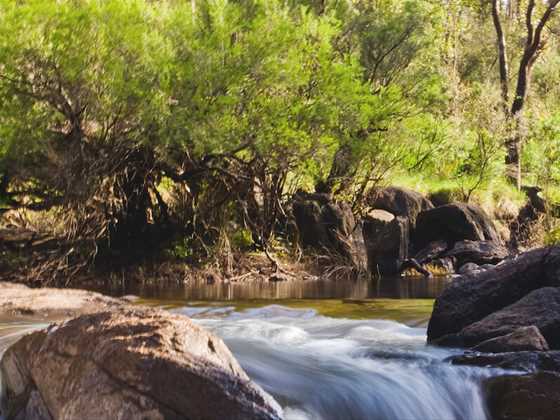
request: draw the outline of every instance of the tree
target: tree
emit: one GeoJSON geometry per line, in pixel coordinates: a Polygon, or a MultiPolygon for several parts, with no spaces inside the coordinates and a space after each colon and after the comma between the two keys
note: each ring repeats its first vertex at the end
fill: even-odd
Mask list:
{"type": "MultiPolygon", "coordinates": [[[[514,177],[518,189],[521,189],[521,167],[520,150],[523,137],[522,128],[523,113],[527,97],[530,90],[531,75],[533,67],[546,45],[547,41],[544,31],[560,3],[560,0],[547,0],[543,6],[544,10],[535,26],[534,19],[535,11],[539,9],[536,0],[529,0],[525,12],[525,24],[526,32],[525,43],[519,66],[513,99],[510,107],[508,104],[510,100],[509,87],[509,75],[506,40],[500,16],[500,12],[504,3],[500,0],[492,0],[492,17],[497,39],[497,45],[499,64],[500,83],[505,113],[511,120],[514,127],[514,132],[506,143],[507,150],[506,163],[510,169],[509,173],[514,177]]],[[[519,8],[519,1],[516,7],[519,8]]]]}

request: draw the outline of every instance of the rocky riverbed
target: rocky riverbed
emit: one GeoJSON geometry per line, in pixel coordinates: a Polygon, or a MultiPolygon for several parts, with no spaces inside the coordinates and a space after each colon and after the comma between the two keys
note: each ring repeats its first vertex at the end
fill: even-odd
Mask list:
{"type": "MultiPolygon", "coordinates": [[[[212,306],[158,303],[169,310],[132,306],[129,301],[83,291],[45,289],[37,290],[0,283],[0,317],[14,322],[5,336],[12,344],[18,331],[43,327],[52,320],[72,319],[27,336],[8,349],[1,362],[4,384],[3,412],[17,419],[17,413],[26,418],[64,419],[90,412],[103,419],[120,408],[124,416],[155,418],[267,418],[308,419],[368,418],[514,419],[554,420],[560,409],[560,320],[560,247],[532,250],[487,269],[454,277],[436,300],[428,328],[381,319],[337,319],[300,305],[297,310],[275,305],[212,306]]],[[[332,308],[325,314],[337,314],[332,308]]]]}
{"type": "Polygon", "coordinates": [[[88,418],[105,419],[119,418],[126,419],[197,419],[280,419],[281,411],[279,405],[257,385],[251,381],[221,339],[196,325],[187,317],[152,308],[128,305],[127,301],[109,298],[92,292],[46,289],[38,291],[2,283],[1,316],[17,315],[19,319],[59,319],[59,323],[26,335],[6,350],[0,364],[2,383],[1,413],[8,419],[35,419],[39,420],[88,418]]]}

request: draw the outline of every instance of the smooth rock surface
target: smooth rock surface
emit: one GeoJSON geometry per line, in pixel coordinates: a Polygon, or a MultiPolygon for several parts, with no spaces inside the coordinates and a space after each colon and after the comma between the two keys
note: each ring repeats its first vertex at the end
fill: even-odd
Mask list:
{"type": "Polygon", "coordinates": [[[467,346],[471,346],[492,338],[515,333],[519,327],[536,326],[552,349],[560,349],[560,288],[554,287],[549,287],[535,290],[515,303],[491,314],[481,320],[466,327],[457,334],[461,343],[467,346]]]}
{"type": "Polygon", "coordinates": [[[0,364],[7,391],[3,406],[9,419],[54,419],[59,420],[82,419],[258,419],[280,419],[281,411],[276,402],[250,380],[221,340],[191,322],[188,318],[162,311],[144,308],[122,308],[116,311],[86,315],[26,336],[6,351],[0,364]]]}
{"type": "Polygon", "coordinates": [[[500,244],[500,238],[492,221],[486,213],[479,207],[473,205],[461,203],[453,203],[421,212],[418,216],[413,237],[413,242],[417,250],[420,249],[432,242],[440,240],[444,240],[450,244],[464,240],[477,241],[492,241],[500,244]]]}
{"type": "MultiPolygon", "coordinates": [[[[521,255],[514,259],[507,260],[492,268],[479,272],[458,277],[450,284],[436,300],[428,328],[428,341],[432,342],[446,335],[457,333],[469,325],[516,302],[532,291],[544,287],[551,286],[560,287],[560,247],[553,247],[534,250],[521,255]]],[[[537,325],[529,322],[519,326],[537,325]]],[[[506,334],[514,330],[509,330],[499,335],[506,334]]]]}
{"type": "Polygon", "coordinates": [[[484,341],[473,348],[472,351],[494,353],[513,352],[524,351],[546,351],[550,349],[546,340],[542,335],[537,327],[531,325],[531,326],[519,328],[509,334],[484,341]]]}
{"type": "Polygon", "coordinates": [[[552,372],[539,372],[533,374],[517,376],[504,376],[487,379],[485,383],[488,405],[492,419],[497,420],[560,420],[560,374],[552,372]]]}
{"type": "Polygon", "coordinates": [[[5,282],[0,282],[0,316],[11,317],[15,316],[20,317],[58,319],[63,319],[79,315],[117,308],[127,303],[123,300],[108,297],[98,293],[83,290],[71,289],[57,289],[49,288],[33,289],[24,285],[5,282]]]}

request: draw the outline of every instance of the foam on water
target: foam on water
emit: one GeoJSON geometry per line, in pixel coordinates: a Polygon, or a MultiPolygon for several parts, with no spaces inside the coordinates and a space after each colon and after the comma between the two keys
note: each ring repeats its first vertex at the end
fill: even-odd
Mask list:
{"type": "MultiPolygon", "coordinates": [[[[407,420],[485,420],[487,416],[480,385],[485,377],[504,373],[500,370],[451,365],[444,359],[461,351],[426,346],[426,328],[414,328],[397,322],[384,320],[358,320],[338,319],[321,316],[312,310],[297,310],[275,305],[238,312],[232,307],[183,308],[175,311],[191,316],[198,323],[222,337],[249,375],[282,405],[287,420],[334,420],[344,419],[407,420]]],[[[0,354],[21,335],[46,325],[11,322],[0,324],[0,354]]]]}
{"type": "MultiPolygon", "coordinates": [[[[488,417],[479,385],[485,377],[503,373],[497,370],[468,367],[453,366],[443,360],[461,351],[426,346],[426,328],[414,328],[392,321],[334,319],[317,315],[314,311],[289,309],[273,305],[241,312],[217,313],[212,318],[212,310],[206,311],[203,318],[198,318],[197,322],[222,337],[249,375],[278,401],[284,408],[285,418],[292,420],[310,419],[443,420],[463,419],[482,420],[488,417]]],[[[178,310],[185,313],[188,309],[178,310]]]]}
{"type": "MultiPolygon", "coordinates": [[[[10,322],[0,322],[0,358],[1,358],[6,349],[12,344],[16,342],[20,337],[37,329],[46,327],[48,324],[40,322],[32,322],[12,321],[10,322]]],[[[0,420],[4,420],[4,416],[2,414],[2,403],[4,392],[2,378],[0,373],[0,420]]]]}

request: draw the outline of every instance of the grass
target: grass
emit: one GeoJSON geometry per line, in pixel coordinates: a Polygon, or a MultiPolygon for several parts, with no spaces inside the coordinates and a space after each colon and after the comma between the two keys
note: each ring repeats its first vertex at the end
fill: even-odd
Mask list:
{"type": "MultiPolygon", "coordinates": [[[[471,198],[471,202],[480,206],[485,209],[488,213],[492,214],[502,200],[508,200],[518,208],[526,204],[527,198],[523,192],[518,191],[513,185],[509,183],[502,177],[497,177],[487,185],[474,192],[471,198]]],[[[460,180],[449,178],[427,177],[419,174],[415,175],[409,173],[392,176],[390,184],[407,188],[417,191],[426,195],[442,191],[456,191],[460,194],[461,188],[460,180]]]]}

